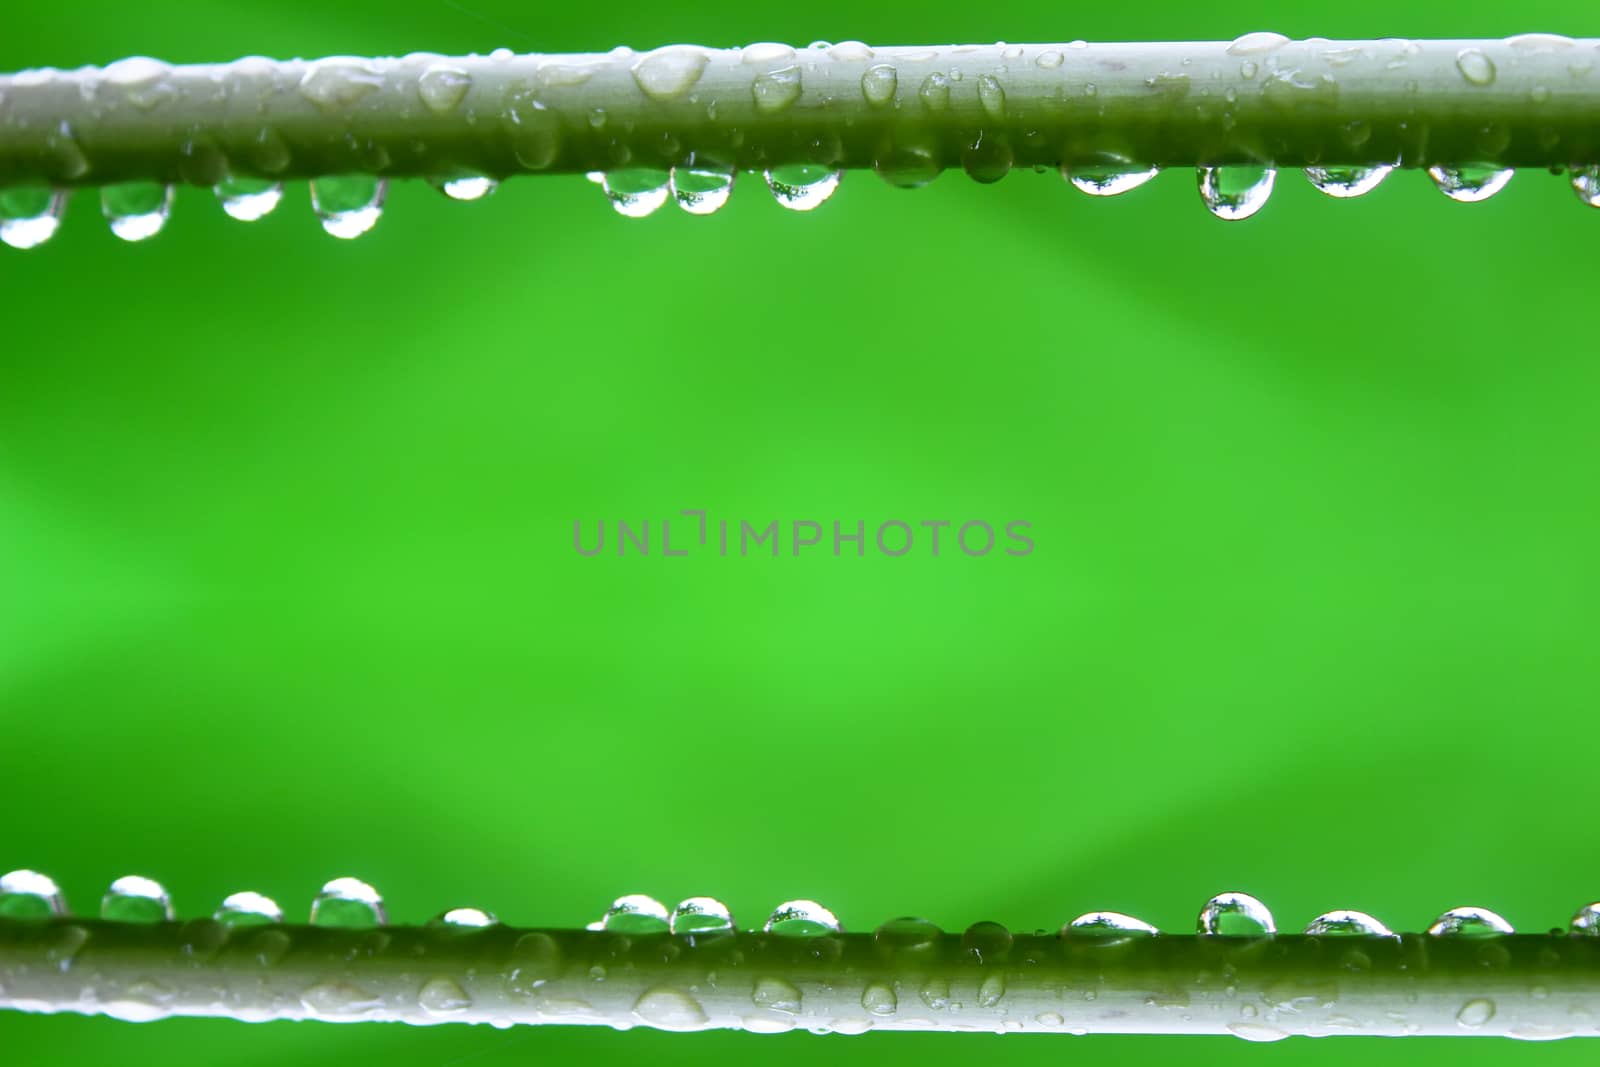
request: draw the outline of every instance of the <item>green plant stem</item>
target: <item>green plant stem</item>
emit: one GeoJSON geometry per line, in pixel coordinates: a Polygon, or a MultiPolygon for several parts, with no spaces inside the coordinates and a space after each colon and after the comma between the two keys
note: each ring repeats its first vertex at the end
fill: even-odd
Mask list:
{"type": "Polygon", "coordinates": [[[66,919],[0,922],[0,1008],[109,1015],[138,1021],[170,1016],[438,1023],[647,1025],[667,1029],[936,1030],[1227,1034],[1263,1041],[1289,1035],[1499,1035],[1533,1039],[1600,1035],[1600,938],[1559,935],[1371,938],[1287,936],[1259,939],[1162,935],[1110,944],[1087,937],[1027,936],[974,943],[972,936],[944,935],[918,945],[888,946],[869,934],[802,939],[759,933],[627,936],[609,932],[395,927],[362,931],[279,925],[231,928],[210,920],[136,925],[66,919]]]}
{"type": "Polygon", "coordinates": [[[1085,164],[1106,153],[1160,167],[1261,161],[1290,166],[1396,163],[1407,167],[1469,163],[1548,167],[1600,163],[1600,42],[1533,35],[1502,40],[1277,41],[1256,34],[1232,43],[1052,44],[869,48],[858,44],[791,50],[772,45],[720,51],[681,45],[648,53],[271,61],[168,67],[144,60],[71,71],[32,71],[0,77],[0,184],[92,185],[141,180],[213,184],[225,177],[303,178],[355,172],[424,177],[608,170],[696,164],[744,169],[796,163],[883,170],[890,176],[965,165],[988,180],[1013,166],[1085,164]]]}

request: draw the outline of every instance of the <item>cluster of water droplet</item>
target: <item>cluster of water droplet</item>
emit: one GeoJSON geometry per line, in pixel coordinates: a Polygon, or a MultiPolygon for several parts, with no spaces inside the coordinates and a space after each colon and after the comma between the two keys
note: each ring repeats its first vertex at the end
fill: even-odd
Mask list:
{"type": "MultiPolygon", "coordinates": [[[[587,929],[637,935],[653,934],[698,935],[735,931],[735,922],[727,905],[706,895],[686,898],[672,908],[645,894],[619,896],[587,929]]],[[[383,898],[372,885],[348,876],[326,882],[311,902],[310,925],[343,928],[372,928],[388,922],[383,898]]],[[[1198,914],[1197,933],[1204,936],[1269,937],[1278,933],[1272,913],[1259,899],[1241,892],[1227,892],[1209,899],[1198,914]]],[[[170,895],[161,882],[131,874],[114,880],[101,899],[100,916],[111,921],[142,923],[169,921],[175,917],[170,895]]],[[[43,919],[69,914],[61,889],[51,877],[32,870],[14,870],[0,877],[0,919],[43,919]]],[[[760,930],[781,936],[814,937],[842,931],[835,913],[812,899],[784,901],[768,915],[760,930]]],[[[1061,937],[1117,940],[1160,935],[1158,928],[1133,916],[1113,911],[1093,911],[1075,917],[1060,928],[1061,937]]],[[[1494,936],[1514,933],[1512,925],[1496,913],[1480,907],[1457,907],[1444,912],[1425,932],[1433,936],[1494,936]]],[[[1374,917],[1360,911],[1336,910],[1317,915],[1303,928],[1306,935],[1392,938],[1399,936],[1374,917]]],[[[284,922],[284,912],[273,899],[248,890],[227,896],[212,916],[232,926],[284,922]]],[[[902,917],[879,926],[874,938],[899,947],[932,945],[942,931],[927,920],[902,917]]],[[[429,925],[468,928],[490,927],[499,922],[491,913],[475,908],[455,908],[439,914],[429,925]]],[[[978,923],[968,930],[963,943],[979,955],[1002,941],[1009,947],[1011,935],[997,923],[978,923]]],[[[1600,901],[1579,908],[1567,928],[1574,935],[1600,936],[1600,901]]]]}

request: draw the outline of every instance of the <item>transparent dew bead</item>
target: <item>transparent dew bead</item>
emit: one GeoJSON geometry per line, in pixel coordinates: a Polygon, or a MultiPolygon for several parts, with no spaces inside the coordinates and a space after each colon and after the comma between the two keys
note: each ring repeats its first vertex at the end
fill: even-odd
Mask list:
{"type": "Polygon", "coordinates": [[[942,932],[938,926],[929,920],[913,917],[903,917],[890,920],[880,925],[874,932],[874,942],[880,951],[896,959],[915,959],[933,955],[937,951],[942,932]]]}
{"type": "Polygon", "coordinates": [[[231,894],[223,900],[213,916],[215,920],[231,927],[242,927],[275,924],[283,922],[284,914],[280,906],[272,899],[252,890],[231,894]]]}
{"type": "Polygon", "coordinates": [[[19,250],[31,250],[49,241],[59,231],[69,194],[64,190],[36,187],[0,189],[0,242],[19,250]]]}
{"type": "Polygon", "coordinates": [[[667,201],[670,195],[670,173],[660,170],[640,168],[607,172],[599,175],[598,182],[611,205],[618,214],[628,218],[644,218],[659,210],[667,201]]]}
{"type": "Polygon", "coordinates": [[[1427,173],[1439,191],[1452,200],[1463,203],[1472,203],[1486,200],[1498,193],[1508,184],[1514,174],[1514,169],[1472,165],[1462,166],[1436,165],[1428,168],[1427,173]]]}
{"type": "Polygon", "coordinates": [[[313,900],[310,911],[310,924],[317,926],[347,929],[369,929],[384,925],[388,921],[382,897],[372,885],[352,877],[340,877],[327,882],[313,900]]]}
{"type": "Polygon", "coordinates": [[[1515,933],[1511,924],[1497,913],[1479,907],[1458,907],[1445,912],[1426,930],[1427,934],[1434,936],[1483,937],[1497,937],[1515,933]]]}
{"type": "Polygon", "coordinates": [[[310,192],[313,209],[326,233],[341,240],[353,240],[371,231],[382,217],[388,188],[386,180],[363,174],[318,178],[310,182],[310,192]]]}
{"type": "Polygon", "coordinates": [[[30,870],[23,869],[11,871],[0,877],[0,919],[41,919],[66,914],[66,907],[64,897],[58,885],[49,876],[30,870]]]}
{"type": "Polygon", "coordinates": [[[1600,165],[1580,168],[1574,168],[1571,174],[1571,184],[1575,193],[1583,202],[1592,207],[1600,207],[1600,165]]]}
{"type": "Polygon", "coordinates": [[[1093,939],[1106,944],[1120,943],[1133,938],[1157,936],[1160,932],[1155,926],[1126,914],[1108,911],[1098,911],[1081,915],[1067,923],[1060,931],[1062,936],[1074,938],[1093,939]]]}
{"type": "Polygon", "coordinates": [[[873,160],[873,168],[880,178],[895,188],[910,189],[920,188],[932,182],[942,173],[943,167],[932,144],[913,139],[894,141],[883,148],[873,160]]]}
{"type": "Polygon", "coordinates": [[[249,222],[257,221],[273,212],[283,200],[284,188],[282,183],[268,180],[254,179],[228,179],[214,187],[214,192],[225,214],[238,221],[249,222]]]}
{"type": "Polygon", "coordinates": [[[672,195],[679,207],[689,214],[702,216],[714,214],[724,206],[730,198],[735,178],[734,170],[700,166],[674,167],[670,172],[669,182],[672,195]]]}
{"type": "Polygon", "coordinates": [[[763,927],[765,932],[781,936],[802,938],[822,936],[841,931],[841,923],[829,909],[814,901],[808,900],[793,900],[782,903],[770,914],[763,927]]]}
{"type": "Polygon", "coordinates": [[[1087,161],[1062,165],[1059,170],[1063,178],[1079,191],[1092,196],[1110,196],[1125,193],[1144,185],[1159,173],[1160,168],[1137,163],[1123,156],[1106,153],[1087,161]]]}
{"type": "Polygon", "coordinates": [[[968,957],[981,963],[996,963],[1004,960],[1013,947],[1014,938],[1010,930],[1002,924],[991,921],[980,921],[969,926],[963,933],[961,941],[963,953],[968,957]]]}
{"type": "Polygon", "coordinates": [[[1198,916],[1197,929],[1199,934],[1209,936],[1248,937],[1271,937],[1277,930],[1271,912],[1260,900],[1248,894],[1230,891],[1211,898],[1204,906],[1198,916]]]}
{"type": "Polygon", "coordinates": [[[129,242],[139,242],[150,239],[161,232],[170,217],[174,196],[174,187],[160,183],[135,182],[108,186],[101,190],[102,212],[115,236],[129,242]]]}
{"type": "Polygon", "coordinates": [[[596,923],[590,924],[589,929],[603,930],[630,935],[643,935],[665,933],[670,930],[670,916],[664,904],[654,898],[641,894],[631,894],[617,898],[596,923]]]}
{"type": "Polygon", "coordinates": [[[162,884],[146,877],[130,875],[115,879],[102,898],[101,917],[107,920],[130,923],[149,924],[172,920],[174,916],[170,895],[162,884]]]}
{"type": "Polygon", "coordinates": [[[1312,186],[1326,195],[1337,198],[1353,198],[1369,193],[1384,181],[1396,168],[1391,164],[1351,167],[1304,167],[1304,174],[1312,186]]]}
{"type": "Polygon", "coordinates": [[[1271,196],[1277,171],[1273,166],[1255,165],[1236,166],[1203,166],[1198,169],[1198,185],[1201,198],[1208,210],[1216,217],[1228,221],[1237,221],[1251,217],[1263,207],[1271,196]]]}
{"type": "Polygon", "coordinates": [[[823,204],[833,195],[841,180],[841,170],[814,164],[793,164],[770,168],[763,173],[765,181],[774,198],[782,207],[795,211],[811,211],[823,204]]]}
{"type": "Polygon", "coordinates": [[[717,899],[703,896],[688,898],[678,903],[671,913],[668,926],[673,934],[697,934],[731,932],[734,928],[733,918],[727,906],[717,899]]]}
{"type": "Polygon", "coordinates": [[[493,914],[480,909],[467,907],[447,910],[429,921],[428,926],[438,928],[457,929],[461,930],[486,928],[498,925],[499,921],[493,914]]]}
{"type": "Polygon", "coordinates": [[[445,179],[441,179],[433,183],[438,190],[449,199],[464,202],[471,202],[484,199],[496,191],[498,184],[495,180],[482,175],[460,175],[445,179]]]}
{"type": "Polygon", "coordinates": [[[1369,914],[1351,910],[1336,910],[1319,915],[1308,923],[1304,930],[1305,935],[1320,936],[1345,936],[1393,938],[1397,936],[1385,925],[1369,914]]]}
{"type": "Polygon", "coordinates": [[[1586,905],[1578,910],[1571,919],[1568,930],[1573,934],[1583,936],[1600,936],[1600,902],[1594,902],[1586,905]]]}

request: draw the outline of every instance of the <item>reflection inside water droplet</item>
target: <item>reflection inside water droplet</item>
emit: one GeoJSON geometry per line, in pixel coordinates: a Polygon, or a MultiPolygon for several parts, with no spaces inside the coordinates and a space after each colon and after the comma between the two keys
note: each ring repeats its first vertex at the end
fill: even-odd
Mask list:
{"type": "Polygon", "coordinates": [[[1594,207],[1600,207],[1600,166],[1574,168],[1571,174],[1571,184],[1576,195],[1588,205],[1594,207]]]}
{"type": "Polygon", "coordinates": [[[1303,171],[1308,180],[1318,191],[1335,198],[1350,198],[1363,195],[1371,191],[1384,181],[1395,168],[1392,164],[1366,166],[1306,167],[1303,171]]]}
{"type": "Polygon", "coordinates": [[[215,920],[231,927],[240,927],[273,924],[283,922],[284,915],[279,905],[272,899],[253,891],[233,893],[224,899],[214,914],[215,920]]]}
{"type": "Polygon", "coordinates": [[[493,179],[480,175],[462,175],[437,181],[434,185],[447,197],[455,201],[470,202],[484,199],[493,193],[499,184],[493,179]]]}
{"type": "Polygon", "coordinates": [[[1324,936],[1354,936],[1391,938],[1397,936],[1389,928],[1369,914],[1351,910],[1336,910],[1319,915],[1308,923],[1304,930],[1305,935],[1324,936]]]}
{"type": "Polygon", "coordinates": [[[670,195],[670,175],[667,171],[645,168],[636,168],[590,175],[592,179],[597,181],[614,210],[619,214],[629,218],[644,218],[654,213],[666,203],[670,195]]]}
{"type": "Polygon", "coordinates": [[[729,908],[718,899],[707,897],[691,897],[682,901],[673,909],[669,923],[671,932],[675,934],[690,934],[732,931],[734,924],[729,908]]]}
{"type": "Polygon", "coordinates": [[[635,935],[649,935],[669,932],[670,918],[667,909],[660,901],[643,894],[630,894],[618,898],[611,904],[598,922],[591,925],[590,929],[602,929],[616,933],[635,935]]]}
{"type": "Polygon", "coordinates": [[[11,871],[0,877],[0,918],[20,920],[48,918],[66,913],[65,900],[59,887],[50,877],[35,871],[23,869],[11,871]]]}
{"type": "Polygon", "coordinates": [[[492,914],[484,910],[467,907],[447,910],[429,921],[428,926],[467,930],[493,927],[498,924],[498,919],[492,914]]]}
{"type": "Polygon", "coordinates": [[[0,242],[18,250],[28,250],[46,243],[58,232],[66,206],[68,195],[66,191],[41,187],[0,188],[0,242]]]}
{"type": "Polygon", "coordinates": [[[764,175],[765,181],[774,198],[782,206],[793,211],[810,211],[827,201],[838,187],[842,173],[834,168],[813,164],[792,164],[769,168],[764,175]]]}
{"type": "Polygon", "coordinates": [[[313,900],[310,912],[310,924],[318,926],[349,929],[367,929],[385,925],[387,918],[382,897],[370,884],[352,877],[340,877],[327,882],[313,900]]]}
{"type": "Polygon", "coordinates": [[[1515,174],[1513,169],[1479,165],[1448,166],[1436,165],[1428,168],[1428,174],[1437,188],[1447,197],[1457,202],[1470,203],[1486,200],[1501,191],[1515,174]]]}
{"type": "Polygon", "coordinates": [[[1433,936],[1476,937],[1496,937],[1514,933],[1514,929],[1509,922],[1497,914],[1486,909],[1474,907],[1460,907],[1446,911],[1428,928],[1427,933],[1433,936]]]}
{"type": "Polygon", "coordinates": [[[1572,917],[1569,927],[1570,933],[1587,936],[1600,936],[1600,901],[1583,906],[1572,917]]]}
{"type": "Polygon", "coordinates": [[[174,197],[173,186],[146,182],[134,182],[107,186],[101,189],[102,212],[114,234],[125,241],[138,242],[150,239],[160,233],[169,219],[174,197]]]}
{"type": "Polygon", "coordinates": [[[1131,939],[1155,936],[1160,932],[1155,926],[1126,914],[1107,911],[1098,911],[1080,915],[1061,928],[1060,935],[1073,938],[1091,939],[1100,944],[1110,945],[1123,943],[1131,939]]]}
{"type": "Polygon", "coordinates": [[[1217,895],[1206,903],[1199,914],[1197,922],[1198,932],[1202,935],[1215,936],[1261,937],[1275,934],[1275,923],[1270,911],[1259,899],[1244,893],[1230,892],[1217,895]]]}
{"type": "Polygon", "coordinates": [[[1110,153],[1103,153],[1090,160],[1061,165],[1060,172],[1063,178],[1083,193],[1094,196],[1109,196],[1122,194],[1144,185],[1159,173],[1159,167],[1141,165],[1126,157],[1110,153]]]}
{"type": "Polygon", "coordinates": [[[1277,169],[1266,165],[1231,165],[1227,166],[1203,166],[1198,169],[1198,185],[1202,200],[1209,211],[1218,218],[1229,221],[1237,221],[1251,217],[1265,205],[1272,193],[1277,169]]]}
{"type": "Polygon", "coordinates": [[[283,197],[284,189],[282,183],[259,179],[228,179],[215,186],[214,192],[225,213],[237,221],[252,222],[265,217],[278,207],[283,197]]]}
{"type": "Polygon", "coordinates": [[[732,168],[716,168],[704,166],[674,167],[670,172],[670,188],[679,208],[693,215],[711,215],[723,207],[730,198],[735,178],[732,168]]]}
{"type": "Polygon", "coordinates": [[[386,180],[363,174],[318,178],[309,183],[313,208],[325,232],[334,237],[345,240],[355,239],[371,231],[382,215],[388,188],[386,180]]]}
{"type": "Polygon", "coordinates": [[[766,920],[763,928],[766,932],[787,937],[815,937],[840,931],[842,926],[831,911],[815,901],[807,900],[792,900],[779,905],[766,920]]]}
{"type": "Polygon", "coordinates": [[[169,893],[161,883],[142,876],[130,875],[116,879],[110,886],[102,899],[101,912],[102,918],[112,921],[147,924],[168,921],[174,917],[169,893]]]}

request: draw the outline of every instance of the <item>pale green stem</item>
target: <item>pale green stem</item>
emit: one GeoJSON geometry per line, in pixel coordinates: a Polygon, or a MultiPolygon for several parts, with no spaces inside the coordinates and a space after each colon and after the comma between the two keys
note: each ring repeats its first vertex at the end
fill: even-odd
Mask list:
{"type": "Polygon", "coordinates": [[[280,925],[230,928],[212,920],[141,925],[63,918],[43,921],[0,920],[0,1009],[109,1015],[137,1021],[172,1016],[438,1023],[643,1025],[676,1030],[962,1030],[1000,1032],[1228,1034],[1261,1041],[1290,1035],[1507,1036],[1531,1039],[1600,1035],[1600,938],[1560,935],[1243,938],[1163,935],[1112,942],[1091,937],[941,935],[917,944],[887,944],[869,934],[799,938],[759,933],[627,936],[611,932],[394,927],[361,931],[280,925]]]}
{"type": "Polygon", "coordinates": [[[1009,165],[1055,167],[1110,155],[1159,166],[1271,161],[1281,166],[1487,164],[1552,167],[1600,163],[1600,41],[1531,35],[1501,40],[1296,42],[1258,33],[1233,42],[869,47],[856,43],[796,50],[770,44],[725,51],[678,45],[644,54],[442,56],[278,62],[257,58],[227,64],[168,67],[145,59],[71,71],[40,70],[0,77],[0,184],[96,185],[137,180],[214,184],[225,176],[284,178],[350,173],[437,177],[701,165],[745,169],[803,162],[916,176],[932,168],[965,166],[991,180],[1009,165]]]}

